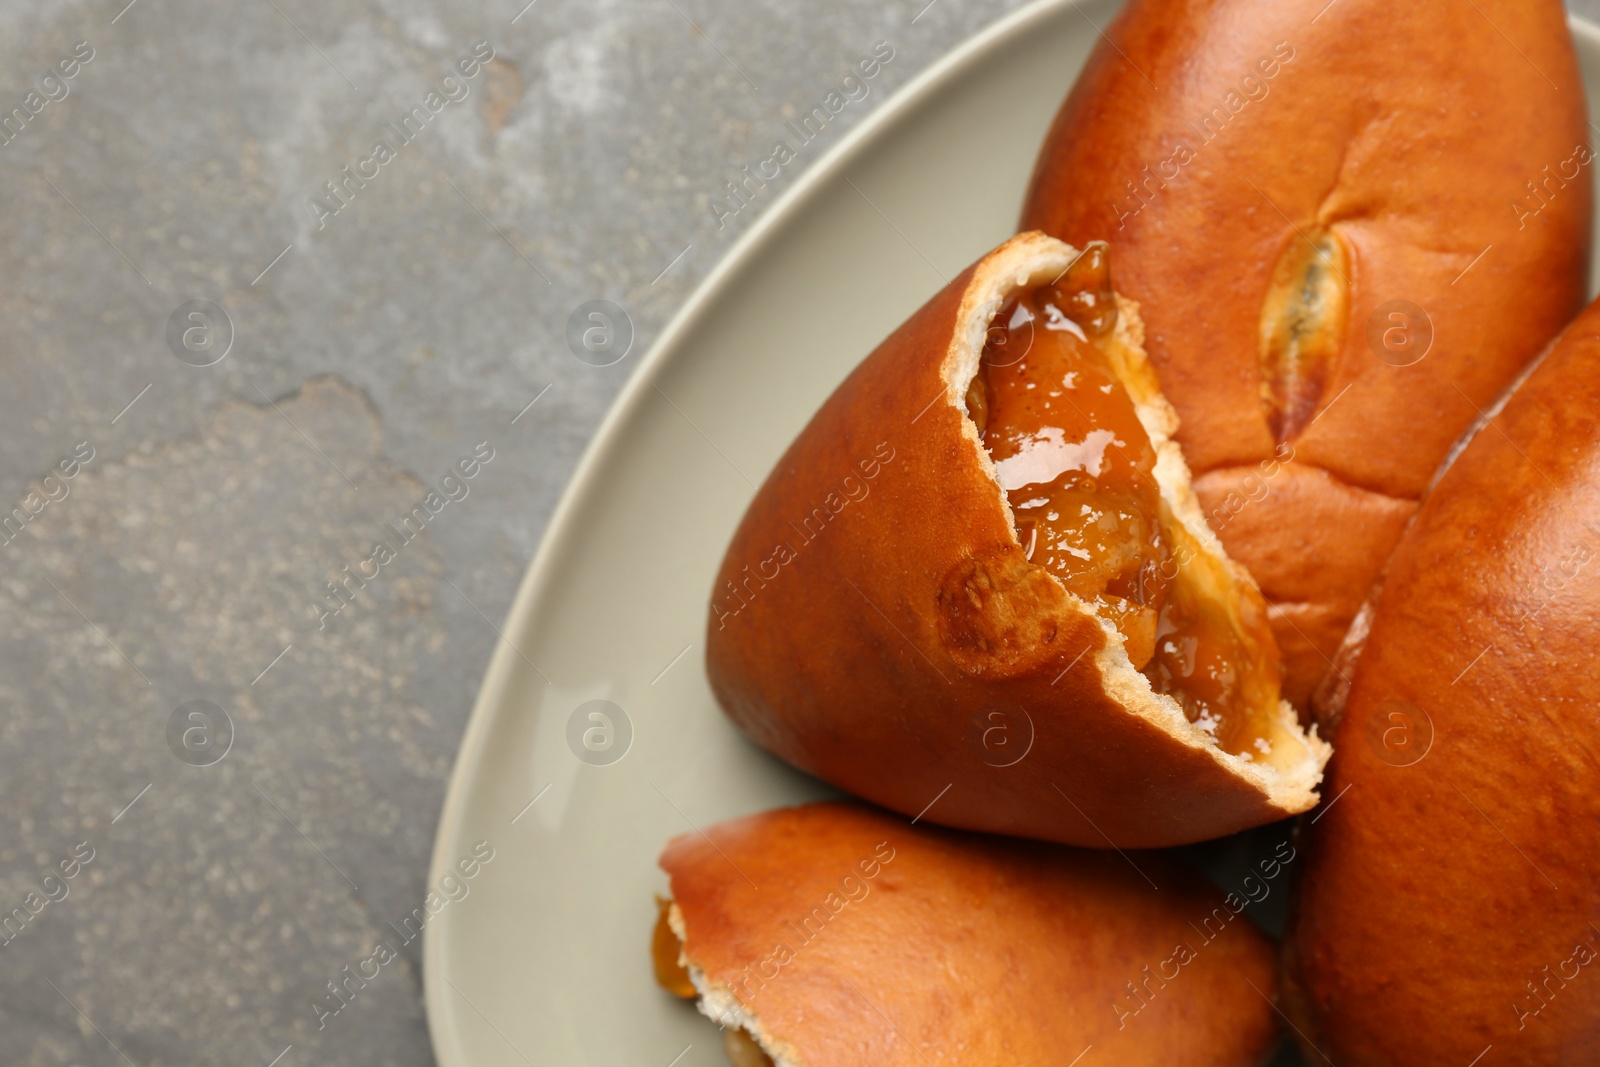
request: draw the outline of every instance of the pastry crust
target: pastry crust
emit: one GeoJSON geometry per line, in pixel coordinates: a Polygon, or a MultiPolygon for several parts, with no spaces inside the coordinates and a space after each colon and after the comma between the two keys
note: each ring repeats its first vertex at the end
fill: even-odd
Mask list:
{"type": "Polygon", "coordinates": [[[1112,1066],[1159,1062],[1176,1067],[1254,1067],[1277,1042],[1271,944],[1237,910],[1244,906],[1163,857],[1082,851],[916,826],[860,804],[824,803],[749,816],[671,841],[661,857],[675,902],[671,921],[705,1015],[751,1032],[778,1067],[920,1067],[931,1063],[984,1067],[1063,1067],[1092,1045],[1095,1062],[1112,1066]]]}
{"type": "Polygon", "coordinates": [[[1348,682],[1329,696],[1339,752],[1325,790],[1341,799],[1306,829],[1304,874],[1285,948],[1287,1006],[1305,1040],[1337,1063],[1423,1067],[1466,1064],[1492,1044],[1495,1063],[1518,1065],[1594,1063],[1600,1046],[1600,983],[1589,973],[1600,959],[1594,887],[1600,883],[1594,828],[1600,825],[1600,680],[1595,653],[1600,617],[1600,307],[1590,307],[1459,453],[1431,490],[1388,565],[1380,593],[1347,643],[1348,682]]]}
{"type": "Polygon", "coordinates": [[[1104,239],[1112,244],[1119,290],[1143,306],[1150,357],[1183,423],[1179,433],[1205,511],[1229,551],[1254,574],[1269,602],[1285,666],[1284,695],[1303,709],[1433,472],[1460,433],[1583,304],[1589,258],[1592,164],[1581,77],[1559,0],[1478,0],[1474,3],[1392,3],[1387,0],[1131,0],[1106,32],[1055,121],[1038,161],[1021,224],[1072,242],[1104,239]],[[1320,276],[1331,296],[1324,364],[1282,384],[1304,411],[1289,427],[1275,427],[1264,357],[1268,306],[1282,303],[1274,272],[1325,239],[1340,253],[1320,276]],[[1425,311],[1433,340],[1418,363],[1398,367],[1416,353],[1383,350],[1388,327],[1423,321],[1403,305],[1425,311]]]}
{"type": "MultiPolygon", "coordinates": [[[[991,461],[965,408],[966,389],[977,369],[991,318],[1012,291],[1056,278],[1079,254],[1063,243],[1034,232],[1013,238],[955,279],[872,353],[824,404],[757,493],[729,547],[716,583],[708,629],[708,670],[713,690],[729,715],[752,739],[788,761],[869,801],[949,825],[1096,847],[1155,847],[1219,836],[1310,808],[1329,749],[1281,703],[1272,724],[1271,753],[1253,760],[1227,753],[1132,665],[1116,628],[1023,554],[991,461]]],[[[1157,453],[1156,479],[1217,598],[1243,614],[1264,609],[1248,573],[1227,558],[1201,516],[1181,454],[1169,437],[1177,423],[1142,352],[1138,308],[1122,301],[1113,358],[1157,453]]]]}

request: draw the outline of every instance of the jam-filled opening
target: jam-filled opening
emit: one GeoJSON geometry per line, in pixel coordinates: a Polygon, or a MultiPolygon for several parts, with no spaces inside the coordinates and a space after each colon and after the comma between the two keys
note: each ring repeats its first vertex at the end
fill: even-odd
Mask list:
{"type": "Polygon", "coordinates": [[[673,903],[671,899],[657,896],[658,919],[653,931],[651,948],[654,971],[657,982],[663,989],[682,999],[694,999],[698,994],[684,965],[680,962],[681,944],[670,924],[670,914],[673,903]]]}
{"type": "MultiPolygon", "coordinates": [[[[698,996],[686,968],[681,961],[682,944],[671,925],[670,916],[673,904],[672,899],[657,896],[658,918],[653,931],[651,951],[654,972],[658,985],[673,995],[691,1001],[698,996]]],[[[727,1026],[723,1033],[724,1052],[732,1067],[775,1067],[771,1059],[749,1033],[737,1026],[727,1026]]]]}
{"type": "Polygon", "coordinates": [[[1111,285],[1107,245],[1095,242],[1061,274],[1012,291],[991,321],[981,361],[965,402],[1011,507],[1017,537],[1029,561],[1045,568],[1122,633],[1129,658],[1159,692],[1173,696],[1187,717],[1231,753],[1258,761],[1276,756],[1279,657],[1258,598],[1251,600],[1171,513],[1155,477],[1157,453],[1119,368],[1130,366],[1131,351],[1116,329],[1119,311],[1111,285]]]}

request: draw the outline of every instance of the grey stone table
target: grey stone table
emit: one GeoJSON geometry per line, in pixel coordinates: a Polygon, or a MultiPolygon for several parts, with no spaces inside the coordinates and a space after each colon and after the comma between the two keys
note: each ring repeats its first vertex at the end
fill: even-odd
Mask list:
{"type": "Polygon", "coordinates": [[[0,165],[0,514],[14,515],[0,542],[0,915],[18,915],[0,934],[0,1063],[30,1065],[429,1064],[415,941],[323,1029],[313,1005],[329,983],[423,898],[426,863],[448,772],[502,615],[579,454],[634,364],[677,307],[784,184],[899,85],[1017,0],[832,0],[822,5],[726,0],[367,1],[11,0],[0,5],[0,165]],[[744,211],[716,210],[724,183],[767,153],[781,123],[819,100],[877,40],[892,40],[897,54],[860,102],[744,211]],[[630,357],[600,369],[574,358],[564,332],[575,307],[601,297],[626,307],[638,332],[630,357]],[[381,540],[395,548],[371,582],[348,579],[381,540]]]}

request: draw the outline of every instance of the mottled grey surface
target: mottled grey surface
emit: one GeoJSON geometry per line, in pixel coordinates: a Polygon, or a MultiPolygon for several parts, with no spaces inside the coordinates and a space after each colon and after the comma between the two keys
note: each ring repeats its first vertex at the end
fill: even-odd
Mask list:
{"type": "Polygon", "coordinates": [[[19,506],[32,518],[0,551],[0,915],[23,909],[0,953],[0,1062],[31,1065],[414,1064],[430,1064],[415,941],[322,1030],[311,1004],[418,903],[445,781],[499,623],[569,474],[613,397],[668,318],[775,194],[898,86],[1019,0],[873,0],[620,0],[440,3],[436,0],[310,0],[22,2],[0,3],[0,108],[39,111],[0,150],[7,209],[0,216],[0,514],[19,506]],[[748,208],[718,227],[710,202],[743,165],[765,158],[784,118],[811,108],[880,39],[897,50],[871,91],[748,208]],[[493,455],[454,495],[336,616],[324,585],[369,556],[385,522],[405,515],[476,447],[493,455]],[[624,305],[638,330],[631,354],[610,368],[579,362],[564,339],[569,314],[596,297],[624,305]],[[215,301],[232,320],[232,349],[212,367],[188,366],[168,349],[168,316],[189,300],[215,301]],[[180,762],[167,741],[174,708],[199,698],[226,709],[236,732],[230,751],[210,767],[180,762]],[[405,146],[389,130],[482,41],[494,54],[405,146]],[[369,159],[382,138],[397,154],[337,200],[323,187],[369,159]],[[40,81],[87,40],[70,80],[40,81]]]}
{"type": "Polygon", "coordinates": [[[836,0],[824,5],[696,0],[506,3],[136,0],[0,4],[0,112],[39,111],[0,150],[7,209],[0,218],[0,513],[38,511],[0,552],[0,912],[29,916],[0,948],[0,1063],[46,1065],[259,1064],[313,1064],[430,1064],[415,940],[320,1031],[313,1003],[419,902],[446,777],[499,625],[566,480],[617,391],[671,314],[781,188],[905,80],[1017,3],[939,0],[913,23],[926,0],[836,0]],[[897,51],[870,91],[748,208],[718,227],[710,202],[743,165],[766,157],[784,119],[815,104],[881,39],[897,51]],[[580,363],[564,340],[569,313],[596,297],[624,305],[638,331],[630,356],[607,368],[580,363]],[[226,709],[237,736],[220,763],[189,767],[168,748],[168,722],[178,704],[198,698],[226,709]],[[170,314],[191,299],[221,304],[233,325],[232,349],[208,368],[180,363],[165,339],[170,314]],[[483,442],[494,454],[409,544],[383,532],[483,442]],[[336,616],[324,585],[369,556],[381,537],[397,554],[336,616]],[[426,97],[482,41],[495,56],[432,115],[426,97]],[[362,165],[381,138],[396,154],[335,200],[322,185],[362,165]],[[430,117],[408,145],[386,127],[419,104],[430,117]],[[93,457],[69,479],[41,480],[75,451],[93,457]],[[39,83],[84,40],[73,78],[39,83]]]}

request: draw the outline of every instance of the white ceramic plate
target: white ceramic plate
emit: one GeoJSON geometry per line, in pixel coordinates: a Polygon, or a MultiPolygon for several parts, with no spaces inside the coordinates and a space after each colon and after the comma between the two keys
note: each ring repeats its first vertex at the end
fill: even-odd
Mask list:
{"type": "MultiPolygon", "coordinates": [[[[1012,233],[1038,144],[1116,2],[1045,0],[1009,16],[924,72],[815,163],[733,248],[646,356],[584,458],[515,599],[471,718],[444,806],[429,879],[436,890],[461,861],[493,855],[469,880],[449,884],[425,930],[424,979],[432,1042],[441,1067],[712,1066],[725,1064],[714,1026],[655,987],[647,956],[655,893],[665,886],[654,860],[667,838],[726,818],[825,795],[827,789],[745,743],[718,711],[705,679],[703,634],[714,569],[754,489],[816,408],[861,357],[954,274],[1012,233]],[[578,707],[598,698],[619,706],[609,766],[580,762],[567,736],[578,707]]],[[[1600,93],[1600,31],[1574,22],[1593,113],[1600,93]]],[[[577,730],[605,728],[582,711],[577,730]]]]}

